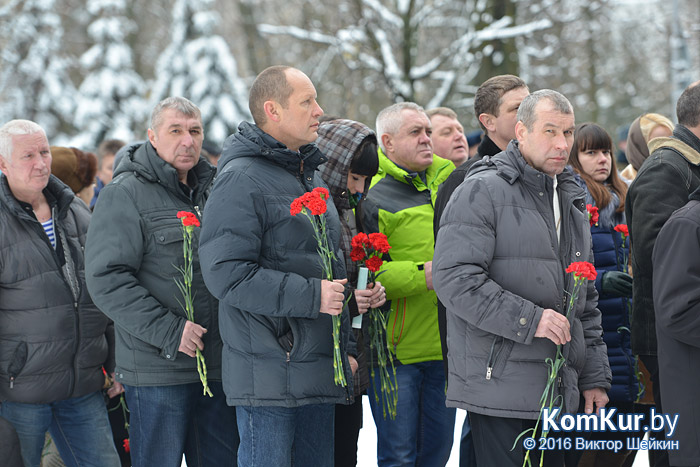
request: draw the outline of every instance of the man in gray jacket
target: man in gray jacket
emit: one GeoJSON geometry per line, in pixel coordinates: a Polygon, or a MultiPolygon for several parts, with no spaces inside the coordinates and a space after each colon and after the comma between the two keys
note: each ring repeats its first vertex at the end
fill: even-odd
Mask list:
{"type": "MultiPolygon", "coordinates": [[[[475,164],[464,183],[455,191],[441,219],[434,259],[435,290],[447,309],[449,361],[449,380],[447,404],[469,410],[478,466],[521,466],[525,451],[522,441],[511,450],[518,434],[533,426],[539,414],[549,367],[545,360],[555,358],[556,345],[562,345],[566,363],[560,370],[557,391],[564,412],[577,412],[580,391],[585,401],[585,413],[605,407],[611,378],[594,283],[590,282],[580,289],[570,316],[566,317],[567,294],[573,290],[574,275],[564,273],[569,264],[576,261],[592,260],[591,239],[583,192],[565,169],[574,132],[574,115],[570,102],[556,91],[540,90],[523,99],[517,114],[516,137],[503,152],[475,164]]],[[[544,465],[564,465],[563,452],[547,452],[544,465]]]]}
{"type": "MultiPolygon", "coordinates": [[[[86,205],[73,194],[72,190],[51,174],[51,154],[44,130],[36,123],[25,120],[13,120],[0,127],[0,227],[0,382],[0,416],[12,423],[19,437],[22,457],[26,466],[39,467],[47,430],[67,465],[95,465],[114,467],[120,465],[114,443],[101,390],[105,384],[104,371],[113,372],[113,325],[95,306],[88,293],[84,278],[84,249],[90,214],[86,205]]],[[[7,466],[11,459],[2,457],[0,463],[7,466]]]]}
{"type": "Polygon", "coordinates": [[[193,230],[193,272],[192,283],[195,322],[188,321],[181,305],[183,299],[174,280],[180,275],[175,268],[184,264],[182,223],[177,217],[178,211],[188,211],[199,217],[208,197],[215,170],[200,154],[203,132],[200,110],[190,101],[181,97],[170,97],[161,102],[153,109],[147,143],[131,146],[117,168],[112,182],[101,191],[89,229],[86,250],[86,275],[90,293],[98,306],[116,325],[116,377],[124,384],[131,420],[130,439],[131,457],[135,466],[180,466],[184,452],[188,464],[213,467],[235,465],[238,442],[235,411],[226,404],[221,383],[221,340],[218,330],[218,301],[206,290],[199,267],[197,247],[199,228],[193,230]],[[208,381],[213,397],[204,395],[195,359],[196,348],[203,352],[208,369],[208,381]]]}

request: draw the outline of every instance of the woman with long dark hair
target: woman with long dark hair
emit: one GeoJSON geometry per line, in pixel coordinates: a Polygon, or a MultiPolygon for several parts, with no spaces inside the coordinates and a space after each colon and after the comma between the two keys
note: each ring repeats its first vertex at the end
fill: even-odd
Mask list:
{"type": "MultiPolygon", "coordinates": [[[[616,407],[620,413],[632,413],[638,393],[635,361],[631,350],[629,312],[631,308],[632,288],[632,278],[628,272],[629,252],[629,238],[614,228],[619,225],[625,225],[624,207],[627,185],[618,174],[613,153],[612,139],[605,129],[594,123],[584,123],[576,127],[569,161],[577,175],[577,180],[586,192],[587,203],[598,209],[599,219],[591,225],[595,266],[598,273],[595,286],[599,293],[598,306],[601,312],[604,337],[608,350],[608,356],[613,378],[608,396],[610,400],[608,407],[616,407]]],[[[618,467],[631,464],[635,451],[624,450],[616,451],[586,451],[578,466],[618,467]]],[[[600,432],[591,434],[592,439],[613,439],[619,437],[624,443],[624,438],[635,435],[631,433],[600,432]]]]}

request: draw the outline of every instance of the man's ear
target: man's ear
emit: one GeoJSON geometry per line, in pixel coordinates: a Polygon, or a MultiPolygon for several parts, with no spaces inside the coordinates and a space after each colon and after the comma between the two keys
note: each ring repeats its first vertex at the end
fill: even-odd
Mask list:
{"type": "Polygon", "coordinates": [[[148,138],[149,142],[153,145],[154,148],[157,148],[156,143],[156,136],[155,132],[151,129],[149,128],[147,131],[148,138]]]}
{"type": "Polygon", "coordinates": [[[486,113],[481,113],[478,117],[478,118],[481,123],[486,129],[488,132],[493,133],[495,130],[495,118],[493,115],[486,113]]]}
{"type": "Polygon", "coordinates": [[[5,172],[7,172],[7,164],[5,159],[1,154],[0,157],[0,171],[5,172]]]}
{"type": "Polygon", "coordinates": [[[386,153],[393,153],[393,139],[391,135],[384,133],[381,137],[382,142],[384,147],[386,151],[386,153]]]}
{"type": "Polygon", "coordinates": [[[280,122],[280,115],[278,106],[277,102],[270,100],[264,102],[263,107],[266,117],[266,119],[276,122],[280,122]]]}
{"type": "Polygon", "coordinates": [[[524,140],[524,137],[527,131],[528,131],[525,125],[520,121],[519,120],[516,124],[515,129],[515,133],[516,139],[520,142],[524,140]]]}

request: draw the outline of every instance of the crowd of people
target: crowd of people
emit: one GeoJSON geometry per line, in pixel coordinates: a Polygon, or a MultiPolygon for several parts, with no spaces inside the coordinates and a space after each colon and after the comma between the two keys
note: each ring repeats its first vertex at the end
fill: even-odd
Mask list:
{"type": "MultiPolygon", "coordinates": [[[[573,436],[604,443],[645,436],[645,430],[585,432],[542,431],[543,392],[561,413],[593,415],[613,406],[619,414],[679,413],[677,428],[660,449],[649,449],[650,466],[700,465],[696,387],[700,378],[695,362],[700,326],[695,314],[700,287],[700,85],[690,85],[677,100],[677,125],[660,114],[646,113],[631,123],[625,151],[630,166],[619,171],[610,134],[595,122],[576,124],[573,106],[563,94],[547,88],[533,92],[517,75],[494,76],[480,85],[473,101],[480,134],[467,136],[454,110],[401,102],[379,111],[373,129],[365,123],[324,115],[311,80],[297,68],[275,65],[257,75],[248,97],[253,122],[243,122],[220,150],[206,141],[200,108],[184,97],[168,97],[153,108],[145,142],[104,141],[95,152],[50,145],[43,128],[29,120],[11,120],[0,127],[0,377],[0,454],[4,465],[37,467],[51,460],[69,466],[180,466],[184,455],[188,466],[356,466],[364,396],[368,396],[376,428],[378,466],[445,466],[451,453],[457,407],[467,411],[460,442],[460,467],[497,467],[525,465],[627,467],[633,464],[637,449],[570,449],[563,441],[573,436]],[[356,248],[363,248],[362,234],[384,235],[383,264],[365,287],[356,248]],[[566,270],[579,261],[595,265],[595,278],[584,282],[566,270]],[[311,194],[318,199],[297,216],[293,205],[311,194]],[[386,349],[391,362],[380,372],[376,346],[386,349]],[[526,439],[554,439],[556,449],[528,445],[526,439]],[[381,315],[379,344],[369,321],[381,315]]],[[[651,432],[655,440],[664,440],[664,430],[651,432]]]]}

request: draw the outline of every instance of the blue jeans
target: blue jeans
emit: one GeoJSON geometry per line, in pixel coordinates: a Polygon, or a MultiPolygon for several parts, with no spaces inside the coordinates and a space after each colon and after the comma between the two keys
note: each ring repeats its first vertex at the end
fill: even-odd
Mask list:
{"type": "Polygon", "coordinates": [[[130,441],[131,457],[134,467],[180,467],[184,453],[188,467],[205,467],[236,466],[236,457],[239,441],[236,420],[235,408],[227,406],[221,382],[208,382],[214,397],[203,396],[201,382],[169,386],[125,386],[127,403],[130,413],[130,441]]]}
{"type": "Polygon", "coordinates": [[[113,441],[105,404],[101,391],[82,396],[45,404],[33,404],[10,402],[3,402],[0,408],[0,415],[12,423],[20,440],[21,452],[25,467],[39,467],[41,460],[41,455],[45,440],[45,434],[48,430],[66,466],[71,467],[83,466],[104,467],[120,467],[120,461],[113,441]]]}
{"type": "Polygon", "coordinates": [[[334,467],[334,422],[335,404],[316,404],[292,408],[282,407],[250,407],[240,406],[236,408],[237,412],[238,426],[241,440],[238,455],[238,467],[287,467],[291,466],[304,467],[334,467]]]}
{"type": "Polygon", "coordinates": [[[376,401],[374,395],[374,387],[380,388],[380,374],[376,372],[369,390],[369,398],[373,416],[377,429],[377,451],[379,467],[398,467],[405,466],[428,467],[444,467],[449,458],[453,440],[456,409],[446,407],[444,366],[441,360],[396,366],[396,371],[398,390],[397,414],[395,420],[384,419],[381,406],[376,401]]]}

